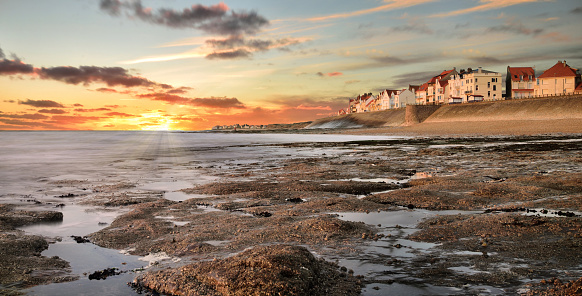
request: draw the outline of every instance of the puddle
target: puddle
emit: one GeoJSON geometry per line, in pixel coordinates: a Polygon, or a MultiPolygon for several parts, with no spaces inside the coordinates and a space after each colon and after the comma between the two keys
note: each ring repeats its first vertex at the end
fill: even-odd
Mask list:
{"type": "Polygon", "coordinates": [[[174,225],[181,226],[187,225],[187,224],[191,222],[185,221],[179,221],[173,220],[176,218],[172,216],[155,216],[154,218],[167,220],[168,221],[173,223],[174,225]]]}
{"type": "Polygon", "coordinates": [[[576,216],[578,217],[582,216],[582,212],[571,211],[567,211],[551,210],[540,208],[537,208],[533,209],[527,209],[523,215],[530,216],[551,217],[572,217],[576,216]]]}
{"type": "MultiPolygon", "coordinates": [[[[139,295],[125,284],[132,281],[135,275],[134,270],[143,268],[144,263],[138,260],[137,256],[126,255],[116,250],[106,249],[90,243],[77,243],[71,236],[84,236],[102,229],[112,222],[123,211],[104,211],[91,207],[70,204],[55,209],[51,206],[50,210],[57,210],[63,212],[63,221],[59,222],[33,224],[19,228],[29,234],[34,234],[49,237],[59,237],[63,240],[50,244],[48,249],[42,252],[43,256],[50,257],[57,256],[68,262],[71,266],[72,271],[70,275],[79,277],[78,281],[37,286],[26,290],[27,295],[139,295]],[[115,268],[123,273],[109,277],[105,280],[89,280],[88,275],[109,268],[115,268]]],[[[49,210],[44,208],[38,210],[49,210]]]]}
{"type": "Polygon", "coordinates": [[[148,263],[148,267],[160,264],[164,261],[170,261],[175,263],[180,261],[182,260],[176,257],[172,257],[168,256],[166,252],[160,252],[158,253],[151,253],[143,257],[138,258],[138,260],[143,261],[148,263]]]}
{"type": "Polygon", "coordinates": [[[123,211],[103,211],[90,207],[72,204],[57,208],[52,207],[39,209],[40,210],[46,210],[59,211],[63,213],[63,221],[59,222],[39,223],[18,228],[28,233],[52,237],[68,237],[72,235],[80,236],[84,236],[97,231],[105,227],[113,221],[123,211]]]}
{"type": "Polygon", "coordinates": [[[207,243],[211,245],[219,247],[222,246],[229,244],[232,241],[227,240],[223,241],[213,240],[209,240],[211,241],[205,241],[205,243],[207,243]]]}

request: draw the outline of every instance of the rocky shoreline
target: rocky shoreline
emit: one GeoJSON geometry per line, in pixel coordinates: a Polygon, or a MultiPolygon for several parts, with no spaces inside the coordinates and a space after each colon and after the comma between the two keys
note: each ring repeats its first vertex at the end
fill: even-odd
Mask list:
{"type": "MultiPolygon", "coordinates": [[[[136,184],[126,183],[93,184],[76,180],[62,180],[58,186],[87,188],[87,194],[65,197],[66,201],[89,205],[98,209],[126,209],[112,223],[87,237],[91,243],[143,256],[156,254],[166,258],[137,275],[132,285],[136,290],[178,295],[348,295],[387,293],[396,287],[442,287],[442,295],[478,295],[489,289],[504,295],[560,295],[569,291],[581,292],[582,232],[582,137],[575,135],[543,135],[537,136],[453,137],[419,137],[404,139],[323,143],[299,143],[264,145],[253,149],[282,149],[320,151],[318,156],[302,157],[300,153],[276,160],[268,159],[236,165],[216,165],[199,168],[216,180],[180,191],[193,197],[182,201],[168,200],[158,193],[139,190],[136,184]],[[424,219],[411,225],[349,221],[344,213],[358,213],[363,219],[396,215],[423,215],[424,219]]],[[[1,292],[15,295],[28,286],[77,279],[67,274],[69,265],[61,259],[39,256],[52,239],[27,235],[14,227],[58,218],[56,212],[45,213],[15,210],[13,206],[3,204],[0,208],[0,253],[16,256],[1,262],[1,292]]]]}

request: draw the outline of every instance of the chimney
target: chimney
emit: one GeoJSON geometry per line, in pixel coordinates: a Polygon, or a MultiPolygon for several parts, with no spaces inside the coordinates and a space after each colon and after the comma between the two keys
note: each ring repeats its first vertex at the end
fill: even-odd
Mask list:
{"type": "Polygon", "coordinates": [[[563,63],[564,67],[566,67],[566,60],[564,60],[563,63]]]}
{"type": "Polygon", "coordinates": [[[478,73],[481,73],[482,71],[482,67],[478,67],[478,73]]]}

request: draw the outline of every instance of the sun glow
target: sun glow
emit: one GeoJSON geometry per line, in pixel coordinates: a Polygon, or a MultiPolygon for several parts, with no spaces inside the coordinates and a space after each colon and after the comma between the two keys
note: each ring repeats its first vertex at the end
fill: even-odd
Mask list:
{"type": "Polygon", "coordinates": [[[167,131],[176,129],[172,125],[179,122],[173,120],[164,114],[156,112],[152,113],[148,113],[142,114],[138,124],[141,126],[141,130],[154,131],[167,131]]]}

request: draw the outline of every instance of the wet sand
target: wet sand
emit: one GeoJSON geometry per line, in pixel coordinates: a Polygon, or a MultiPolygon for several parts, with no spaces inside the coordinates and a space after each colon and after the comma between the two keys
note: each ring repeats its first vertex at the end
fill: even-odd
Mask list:
{"type": "MultiPolygon", "coordinates": [[[[289,153],[277,159],[259,157],[247,163],[231,159],[195,168],[216,179],[177,192],[184,200],[170,200],[140,184],[73,180],[63,180],[54,185],[76,193],[85,188],[90,193],[67,196],[64,200],[103,209],[123,209],[127,212],[87,238],[92,243],[142,256],[157,255],[161,260],[136,276],[133,287],[141,291],[152,290],[180,295],[251,295],[266,291],[274,293],[284,291],[290,295],[381,295],[391,293],[457,295],[499,294],[504,295],[535,294],[541,291],[568,291],[580,286],[582,254],[582,155],[582,137],[573,135],[469,137],[469,135],[449,137],[420,137],[404,139],[319,143],[311,142],[253,146],[252,149],[280,149],[289,153]]],[[[17,284],[12,280],[2,282],[3,291],[18,292],[20,288],[41,283],[35,279],[40,269],[22,262],[31,279],[17,284]]],[[[7,207],[1,213],[4,234],[14,231],[13,208],[7,207]]],[[[47,281],[74,280],[58,274],[47,281]]],[[[28,247],[7,244],[16,252],[28,247]]],[[[66,274],[66,264],[52,268],[66,274]]],[[[37,257],[41,246],[25,257],[37,257]]]]}

